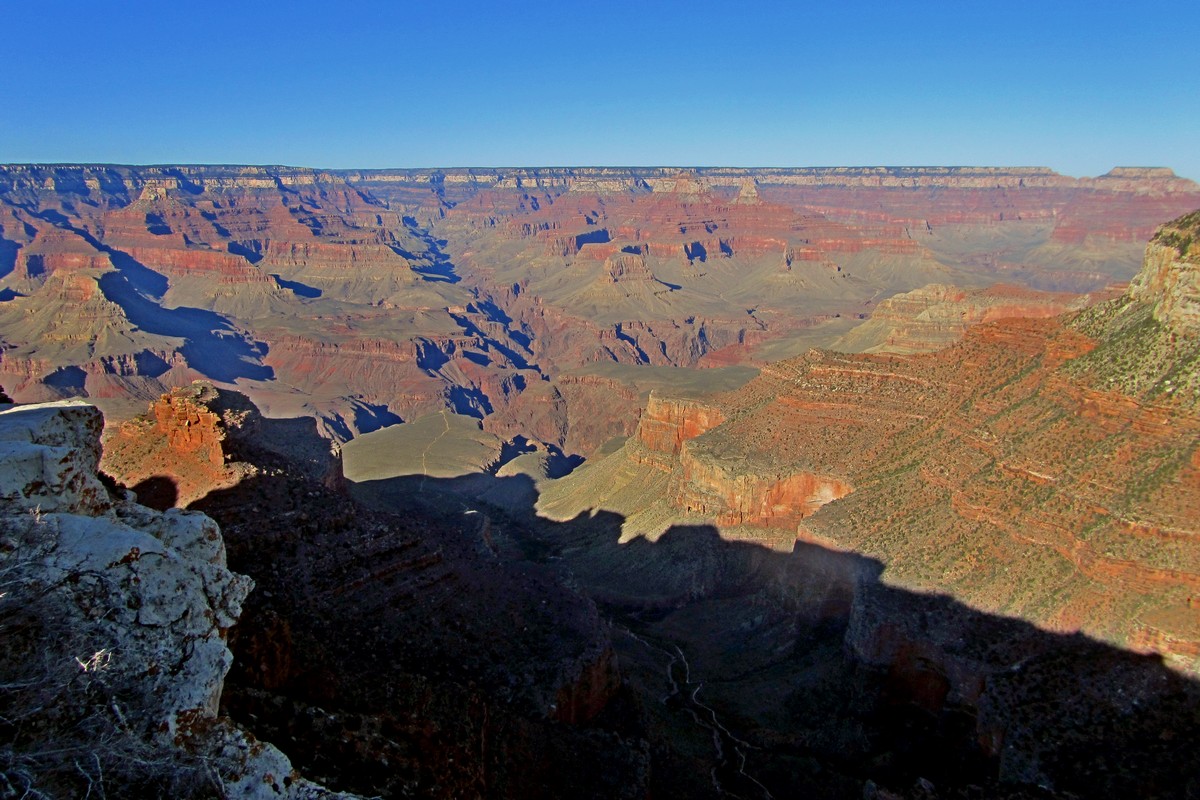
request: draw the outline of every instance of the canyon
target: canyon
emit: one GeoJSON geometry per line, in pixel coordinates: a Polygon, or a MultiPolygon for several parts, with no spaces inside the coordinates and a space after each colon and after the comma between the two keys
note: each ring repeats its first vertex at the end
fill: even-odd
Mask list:
{"type": "Polygon", "coordinates": [[[205,715],[231,740],[268,742],[302,791],[397,797],[1192,797],[1197,790],[1200,644],[1200,323],[1197,276],[1200,187],[1163,169],[1118,168],[1099,178],[1073,179],[1039,168],[317,170],[275,167],[0,166],[0,378],[13,412],[83,414],[89,513],[141,520],[204,514],[241,595],[220,613],[225,679],[206,677],[205,715]]]}
{"type": "Polygon", "coordinates": [[[629,415],[645,398],[624,376],[615,391],[639,397],[597,418],[588,401],[616,364],[684,369],[756,366],[836,342],[843,348],[928,347],[949,343],[964,325],[1014,312],[1051,314],[1136,274],[1143,245],[1158,223],[1200,206],[1200,186],[1162,169],[1117,169],[1099,178],[1073,179],[1039,168],[692,169],[322,170],[283,167],[0,165],[0,382],[18,402],[89,396],[115,420],[130,418],[161,393],[199,378],[240,389],[271,416],[315,416],[326,436],[339,442],[443,409],[473,417],[501,437],[524,435],[584,457],[614,436],[630,435],[629,415]],[[914,290],[954,298],[942,311],[889,297],[914,290]],[[848,332],[872,314],[877,328],[891,314],[894,332],[848,332]],[[923,313],[946,316],[941,324],[900,323],[923,313]],[[963,302],[971,305],[961,324],[948,322],[963,302]]]}

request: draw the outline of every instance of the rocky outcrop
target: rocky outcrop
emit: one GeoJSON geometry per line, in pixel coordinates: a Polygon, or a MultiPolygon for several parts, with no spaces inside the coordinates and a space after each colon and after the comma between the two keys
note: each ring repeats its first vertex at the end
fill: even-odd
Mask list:
{"type": "Polygon", "coordinates": [[[798,522],[814,513],[823,505],[848,495],[853,489],[846,480],[805,471],[797,472],[720,457],[709,448],[685,441],[679,454],[680,473],[673,485],[671,503],[686,513],[713,519],[716,524],[726,526],[780,527],[794,531],[798,522]]]}
{"type": "Polygon", "coordinates": [[[1152,305],[1154,319],[1180,333],[1193,336],[1200,332],[1200,212],[1193,212],[1162,226],[1148,245],[1143,268],[1130,286],[1130,295],[1135,299],[1152,305]]]}
{"type": "Polygon", "coordinates": [[[651,392],[637,428],[636,438],[651,452],[673,457],[679,455],[685,442],[710,430],[725,421],[724,413],[714,405],[683,398],[670,398],[651,392]]]}
{"type": "Polygon", "coordinates": [[[879,303],[868,320],[857,326],[832,345],[832,349],[848,352],[876,352],[913,353],[937,350],[959,340],[969,326],[1007,318],[1041,318],[1057,316],[1086,302],[1087,298],[1063,293],[1038,292],[1013,286],[998,285],[984,290],[971,290],[939,284],[932,284],[915,290],[895,295],[879,303]]]}
{"type": "Polygon", "coordinates": [[[844,480],[807,471],[793,472],[784,467],[772,466],[760,458],[748,458],[746,453],[724,454],[706,445],[703,435],[726,422],[726,413],[718,403],[679,398],[667,398],[652,392],[635,433],[640,446],[629,451],[631,459],[673,473],[668,496],[670,504],[683,513],[709,519],[722,526],[754,526],[791,528],[822,505],[849,493],[852,487],[844,480]]]}
{"type": "Polygon", "coordinates": [[[0,562],[5,588],[0,624],[7,628],[3,668],[8,677],[23,672],[25,681],[6,681],[2,689],[6,708],[23,707],[30,716],[5,747],[6,779],[31,791],[53,788],[74,794],[72,784],[119,795],[138,785],[187,794],[217,788],[222,797],[334,797],[299,777],[279,750],[251,738],[216,713],[224,677],[232,661],[225,637],[237,620],[253,582],[226,569],[224,543],[215,522],[203,514],[173,510],[163,514],[110,494],[97,477],[103,419],[95,407],[76,401],[0,409],[0,509],[4,530],[0,562]],[[216,774],[197,773],[188,784],[185,775],[207,761],[216,774]],[[81,728],[71,727],[70,720],[87,720],[81,728]]]}
{"type": "Polygon", "coordinates": [[[218,392],[209,382],[196,382],[163,395],[149,407],[147,412],[119,425],[106,440],[102,465],[106,473],[117,477],[136,492],[140,502],[155,508],[186,507],[195,500],[214,490],[230,486],[246,474],[246,465],[228,463],[223,446],[226,422],[212,408],[218,400],[218,392]]]}

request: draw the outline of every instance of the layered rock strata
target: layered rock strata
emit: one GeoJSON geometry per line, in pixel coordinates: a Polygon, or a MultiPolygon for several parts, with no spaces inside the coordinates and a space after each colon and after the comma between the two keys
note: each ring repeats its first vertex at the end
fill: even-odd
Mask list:
{"type": "MultiPolygon", "coordinates": [[[[1200,189],[1162,170],[1119,170],[1097,179],[1073,180],[1043,169],[570,169],[329,171],[275,167],[0,166],[0,377],[20,401],[86,396],[123,416],[196,377],[241,387],[274,416],[311,415],[338,441],[441,409],[493,419],[496,430],[516,430],[547,396],[541,384],[570,370],[607,362],[691,368],[754,361],[803,351],[794,342],[830,325],[827,343],[844,331],[840,322],[870,313],[878,299],[933,283],[974,287],[1004,282],[1088,292],[1134,274],[1138,248],[1156,221],[1196,205],[1200,189]]],[[[952,336],[957,323],[935,319],[893,337],[902,348],[931,335],[940,342],[952,336]]],[[[545,445],[575,445],[558,423],[534,422],[545,445]]],[[[625,429],[618,411],[598,427],[625,429]]],[[[596,438],[588,434],[574,452],[589,451],[596,438]]]]}
{"type": "Polygon", "coordinates": [[[833,343],[832,349],[847,352],[919,353],[936,350],[960,340],[968,328],[977,324],[1009,318],[1038,318],[1055,317],[1067,311],[1106,298],[1042,292],[1000,285],[983,290],[969,290],[951,286],[933,284],[913,291],[895,295],[879,303],[871,313],[870,318],[833,343]]]}

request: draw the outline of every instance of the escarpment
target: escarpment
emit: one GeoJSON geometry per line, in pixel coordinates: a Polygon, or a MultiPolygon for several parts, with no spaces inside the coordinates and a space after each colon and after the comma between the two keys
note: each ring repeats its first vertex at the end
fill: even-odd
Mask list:
{"type": "MultiPolygon", "coordinates": [[[[705,677],[706,708],[738,719],[742,740],[771,753],[785,741],[830,768],[817,741],[837,735],[829,719],[852,720],[869,738],[928,779],[924,784],[899,770],[870,782],[902,796],[994,779],[985,795],[1035,785],[1051,796],[1110,791],[1123,784],[1162,797],[1185,797],[1192,784],[1154,766],[1159,742],[1191,737],[1175,703],[1195,707],[1199,632],[1196,626],[1200,440],[1195,343],[1169,312],[1180,299],[1179,244],[1147,248],[1145,271],[1127,293],[1059,316],[981,321],[935,354],[856,354],[817,350],[768,366],[744,386],[724,393],[652,397],[625,446],[540,489],[539,517],[555,521],[538,539],[629,627],[619,652],[636,664],[654,655],[705,677]],[[678,652],[655,651],[664,636],[678,652]]],[[[772,757],[746,748],[744,769],[774,793],[798,784],[772,780],[772,757]]],[[[863,786],[834,769],[801,779],[841,797],[863,786]]],[[[673,688],[633,673],[651,692],[673,688]]],[[[713,774],[735,786],[743,773],[721,773],[713,774]]]]}

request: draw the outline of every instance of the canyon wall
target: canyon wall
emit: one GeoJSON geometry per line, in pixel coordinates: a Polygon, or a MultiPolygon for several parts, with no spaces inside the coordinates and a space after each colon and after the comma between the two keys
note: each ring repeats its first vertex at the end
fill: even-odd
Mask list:
{"type": "MultiPolygon", "coordinates": [[[[566,372],[610,362],[691,368],[760,361],[804,351],[798,341],[831,342],[844,332],[839,321],[864,318],[882,298],[934,284],[970,291],[996,283],[1090,292],[1135,274],[1137,248],[1158,221],[1200,204],[1200,188],[1163,170],[1115,170],[1105,177],[1075,180],[1039,168],[679,169],[562,168],[331,171],[288,167],[7,165],[0,168],[0,378],[22,402],[86,395],[122,417],[196,377],[243,389],[272,414],[315,416],[327,436],[340,440],[441,409],[472,415],[513,436],[528,422],[544,444],[589,453],[606,432],[631,430],[626,409],[590,409],[603,415],[589,435],[573,437],[563,420],[582,418],[568,389],[549,419],[541,410],[546,387],[566,372]]],[[[893,320],[892,347],[911,349],[950,341],[965,324],[1004,313],[1045,313],[1049,306],[1023,298],[1018,287],[1008,301],[970,300],[973,311],[956,321],[951,302],[922,324],[893,320]]]]}
{"type": "MultiPolygon", "coordinates": [[[[1195,548],[1200,501],[1197,341],[1189,326],[1190,259],[1162,240],[1187,236],[1187,219],[1165,226],[1147,250],[1144,268],[1127,294],[1062,318],[1001,320],[971,327],[962,341],[929,355],[848,355],[815,350],[798,359],[773,364],[742,389],[665,410],[660,399],[647,409],[636,441],[614,457],[667,472],[666,503],[684,520],[707,521],[727,529],[784,527],[801,540],[858,552],[884,561],[892,585],[946,592],[989,611],[1023,617],[1054,631],[1079,631],[1123,647],[1160,654],[1188,673],[1200,669],[1200,631],[1190,610],[1200,586],[1200,552],[1195,548]],[[688,429],[680,423],[699,408],[716,424],[688,429]]],[[[589,493],[587,467],[559,492],[589,493]]]]}

